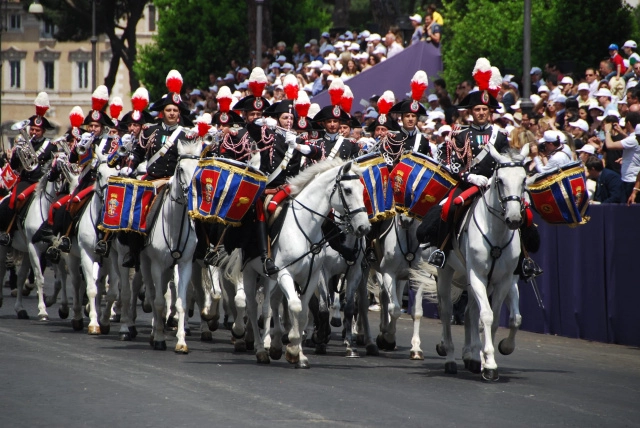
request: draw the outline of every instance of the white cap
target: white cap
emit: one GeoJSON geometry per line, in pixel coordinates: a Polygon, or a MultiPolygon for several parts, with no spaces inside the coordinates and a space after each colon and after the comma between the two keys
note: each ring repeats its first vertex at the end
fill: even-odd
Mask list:
{"type": "Polygon", "coordinates": [[[640,124],[637,124],[635,128],[634,134],[635,133],[636,135],[640,135],[640,124]]]}
{"type": "Polygon", "coordinates": [[[578,128],[584,131],[584,132],[588,132],[589,128],[589,126],[587,122],[583,119],[579,119],[574,122],[570,122],[569,125],[570,126],[578,128]]]}
{"type": "Polygon", "coordinates": [[[502,79],[503,83],[507,82],[511,82],[511,81],[515,76],[511,74],[506,74],[502,79]]]}
{"type": "Polygon", "coordinates": [[[513,124],[515,124],[515,120],[512,114],[508,113],[504,113],[506,114],[502,115],[502,118],[506,119],[512,123],[513,124]]]}
{"type": "Polygon", "coordinates": [[[597,117],[598,120],[601,121],[605,119],[606,117],[610,116],[614,116],[618,118],[618,119],[621,117],[619,112],[616,110],[610,110],[607,112],[605,112],[606,114],[597,117]]]}
{"type": "Polygon", "coordinates": [[[360,49],[359,45],[355,43],[353,43],[349,46],[349,50],[353,51],[358,52],[360,49]]]}
{"type": "Polygon", "coordinates": [[[604,112],[604,108],[595,103],[594,103],[589,106],[589,110],[596,109],[601,111],[604,112]]]}
{"type": "Polygon", "coordinates": [[[335,43],[334,42],[334,47],[337,49],[342,49],[344,46],[344,42],[340,41],[339,41],[335,43]]]}
{"type": "Polygon", "coordinates": [[[364,30],[357,36],[360,38],[364,38],[364,39],[368,38],[371,34],[368,30],[364,30]]]}
{"type": "Polygon", "coordinates": [[[585,144],[581,149],[577,149],[576,152],[592,154],[593,156],[595,153],[595,148],[593,145],[589,144],[585,144]]]}
{"type": "Polygon", "coordinates": [[[550,92],[548,87],[545,85],[541,85],[538,89],[538,93],[545,92],[549,93],[550,92]]]}
{"type": "Polygon", "coordinates": [[[539,95],[535,94],[531,94],[530,96],[530,100],[535,106],[541,99],[541,97],[539,95]]]}
{"type": "Polygon", "coordinates": [[[375,54],[381,54],[386,55],[385,47],[379,46],[375,48],[372,53],[375,54]]]}
{"type": "Polygon", "coordinates": [[[415,22],[420,23],[422,22],[422,18],[421,15],[417,14],[414,15],[409,17],[410,20],[415,22]]]}
{"type": "Polygon", "coordinates": [[[439,120],[445,119],[445,116],[443,112],[438,110],[437,110],[429,113],[428,114],[428,118],[433,121],[437,120],[441,119],[439,120]]]}
{"type": "Polygon", "coordinates": [[[604,96],[607,97],[611,98],[612,96],[612,94],[610,90],[606,88],[600,88],[595,94],[594,92],[594,97],[604,96]]]}
{"type": "Polygon", "coordinates": [[[321,71],[331,71],[332,69],[330,65],[325,63],[326,64],[323,64],[320,68],[321,71]]]}
{"type": "Polygon", "coordinates": [[[435,131],[434,135],[439,136],[444,136],[442,135],[446,132],[451,132],[452,130],[451,126],[447,125],[443,125],[435,131]]]}
{"type": "Polygon", "coordinates": [[[560,82],[562,84],[573,84],[574,82],[572,78],[568,76],[564,76],[560,82]]]}
{"type": "Polygon", "coordinates": [[[381,38],[380,34],[376,33],[374,33],[367,37],[366,41],[380,41],[381,39],[381,38]]]}
{"type": "Polygon", "coordinates": [[[337,60],[338,58],[336,54],[332,52],[325,57],[326,60],[337,60]]]}
{"type": "Polygon", "coordinates": [[[428,97],[428,102],[437,101],[438,101],[438,96],[435,94],[430,94],[428,97]]]}
{"type": "Polygon", "coordinates": [[[544,132],[543,137],[538,140],[539,143],[550,142],[557,142],[564,143],[566,140],[566,138],[562,132],[558,131],[549,130],[544,132]]]}
{"type": "Polygon", "coordinates": [[[283,70],[284,69],[288,69],[293,70],[294,68],[293,64],[286,62],[282,65],[283,70]]]}
{"type": "Polygon", "coordinates": [[[583,82],[578,85],[578,91],[585,90],[589,91],[590,89],[589,84],[585,82],[583,82]]]}
{"type": "Polygon", "coordinates": [[[554,100],[554,102],[564,104],[566,103],[567,98],[565,95],[559,94],[561,95],[556,96],[554,100]]]}
{"type": "Polygon", "coordinates": [[[314,68],[319,69],[322,67],[323,63],[318,60],[314,60],[309,63],[309,68],[313,69],[314,68]]]}
{"type": "Polygon", "coordinates": [[[312,103],[309,109],[308,116],[309,118],[313,119],[320,110],[321,109],[318,103],[312,103]]]}
{"type": "Polygon", "coordinates": [[[287,56],[281,55],[277,57],[276,61],[281,61],[286,62],[286,57],[287,56]]]}
{"type": "Polygon", "coordinates": [[[269,67],[269,69],[273,69],[275,68],[279,69],[280,68],[280,64],[276,62],[272,63],[269,67]]]}
{"type": "Polygon", "coordinates": [[[627,40],[622,47],[624,48],[625,47],[633,48],[633,49],[637,48],[637,44],[636,42],[632,40],[627,40]]]}

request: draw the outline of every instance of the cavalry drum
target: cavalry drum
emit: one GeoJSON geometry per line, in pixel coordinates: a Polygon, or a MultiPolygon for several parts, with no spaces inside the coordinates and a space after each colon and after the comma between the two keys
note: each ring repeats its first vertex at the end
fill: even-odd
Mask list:
{"type": "Polygon", "coordinates": [[[422,219],[430,208],[439,203],[457,183],[446,168],[427,156],[414,152],[403,154],[401,160],[388,177],[392,187],[396,210],[418,219],[422,219]]]}
{"type": "Polygon", "coordinates": [[[147,224],[146,219],[150,205],[156,193],[155,187],[152,182],[122,177],[113,176],[108,178],[107,188],[105,193],[102,222],[98,227],[103,231],[110,231],[114,232],[121,231],[147,233],[147,224]]]}
{"type": "Polygon", "coordinates": [[[364,186],[363,198],[370,222],[377,222],[394,216],[395,213],[392,189],[389,183],[389,172],[387,164],[384,158],[378,153],[372,153],[360,157],[355,160],[359,166],[363,168],[363,172],[361,180],[364,186]]]}
{"type": "Polygon", "coordinates": [[[239,226],[244,216],[265,191],[267,176],[260,171],[245,164],[231,159],[219,158],[201,160],[194,174],[188,197],[189,205],[189,216],[208,222],[218,222],[226,225],[239,226]]]}
{"type": "Polygon", "coordinates": [[[537,178],[534,183],[528,186],[534,208],[547,223],[554,224],[564,224],[572,226],[584,224],[589,220],[586,214],[589,207],[585,173],[581,162],[572,162],[554,171],[546,173],[537,178]]]}

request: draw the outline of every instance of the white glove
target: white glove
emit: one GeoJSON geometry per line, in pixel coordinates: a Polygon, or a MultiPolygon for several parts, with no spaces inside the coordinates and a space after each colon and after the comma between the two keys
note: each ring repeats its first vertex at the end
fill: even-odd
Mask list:
{"type": "Polygon", "coordinates": [[[470,183],[480,187],[484,187],[488,185],[489,180],[488,178],[481,175],[472,174],[468,174],[467,181],[470,183]]]}
{"type": "Polygon", "coordinates": [[[126,134],[121,137],[121,144],[124,145],[130,145],[132,141],[132,139],[131,134],[126,134]]]}
{"type": "Polygon", "coordinates": [[[264,119],[264,125],[265,125],[270,128],[275,128],[277,125],[277,120],[273,118],[269,117],[268,117],[264,119]]]}
{"type": "Polygon", "coordinates": [[[254,123],[259,126],[263,126],[265,124],[264,122],[265,118],[259,118],[255,120],[254,123]]]}
{"type": "Polygon", "coordinates": [[[289,148],[295,149],[297,145],[296,136],[294,133],[288,132],[287,132],[285,140],[286,144],[290,147],[289,148]]]}
{"type": "Polygon", "coordinates": [[[123,177],[128,177],[132,174],[133,170],[129,167],[124,167],[119,171],[119,175],[123,177]]]}

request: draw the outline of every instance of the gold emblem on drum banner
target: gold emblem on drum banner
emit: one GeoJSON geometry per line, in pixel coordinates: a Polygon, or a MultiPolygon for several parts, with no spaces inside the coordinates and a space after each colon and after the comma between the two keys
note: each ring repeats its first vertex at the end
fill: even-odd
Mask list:
{"type": "Polygon", "coordinates": [[[552,206],[548,204],[544,204],[541,206],[541,210],[546,213],[549,214],[554,212],[554,210],[552,206]]]}
{"type": "Polygon", "coordinates": [[[212,183],[212,178],[206,178],[205,181],[204,195],[204,199],[206,203],[211,203],[211,202],[213,198],[213,191],[214,191],[212,183]]]}
{"type": "Polygon", "coordinates": [[[396,176],[394,177],[394,181],[393,192],[395,193],[399,193],[402,191],[403,187],[404,180],[403,179],[404,172],[402,171],[398,171],[396,176]]]}
{"type": "Polygon", "coordinates": [[[578,203],[582,200],[583,194],[583,190],[581,186],[577,186],[576,189],[575,197],[578,203]]]}
{"type": "Polygon", "coordinates": [[[236,206],[239,207],[239,206],[248,204],[250,201],[251,200],[247,197],[240,197],[236,206]]]}
{"type": "Polygon", "coordinates": [[[425,202],[431,203],[435,201],[436,199],[433,195],[425,194],[422,200],[423,204],[425,202]]]}
{"type": "Polygon", "coordinates": [[[108,206],[107,211],[107,215],[111,217],[115,216],[117,214],[116,211],[119,204],[117,197],[118,195],[115,193],[110,195],[110,198],[107,205],[108,206]]]}

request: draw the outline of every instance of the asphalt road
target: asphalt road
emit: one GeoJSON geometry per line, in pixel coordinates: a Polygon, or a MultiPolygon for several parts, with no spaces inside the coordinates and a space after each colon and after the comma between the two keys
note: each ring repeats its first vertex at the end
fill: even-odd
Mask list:
{"type": "MultiPolygon", "coordinates": [[[[257,366],[253,353],[234,354],[228,330],[215,331],[213,343],[199,342],[199,323],[191,323],[192,336],[187,338],[190,355],[174,354],[175,336],[168,338],[169,351],[153,351],[147,342],[150,331],[149,316],[139,311],[139,336],[134,342],[119,342],[116,324],[107,336],[88,336],[85,332],[73,332],[70,322],[57,319],[57,307],[49,308],[50,322],[35,321],[37,299],[33,295],[24,300],[32,320],[18,320],[13,309],[14,298],[8,297],[9,289],[3,289],[4,304],[0,311],[0,427],[111,427],[338,426],[532,427],[537,426],[604,427],[640,426],[640,349],[520,332],[515,353],[497,357],[501,378],[497,383],[481,382],[480,376],[467,372],[459,358],[464,327],[453,326],[459,370],[457,375],[444,374],[444,360],[434,352],[441,333],[438,320],[422,320],[422,342],[426,360],[418,362],[408,360],[412,323],[406,314],[399,323],[397,352],[381,352],[380,357],[344,358],[339,329],[335,328],[326,355],[317,356],[308,348],[311,370],[296,370],[283,359],[266,366],[257,366]]],[[[370,312],[370,320],[377,325],[377,313],[370,312]]],[[[499,329],[499,338],[506,337],[506,330],[499,329]]]]}

